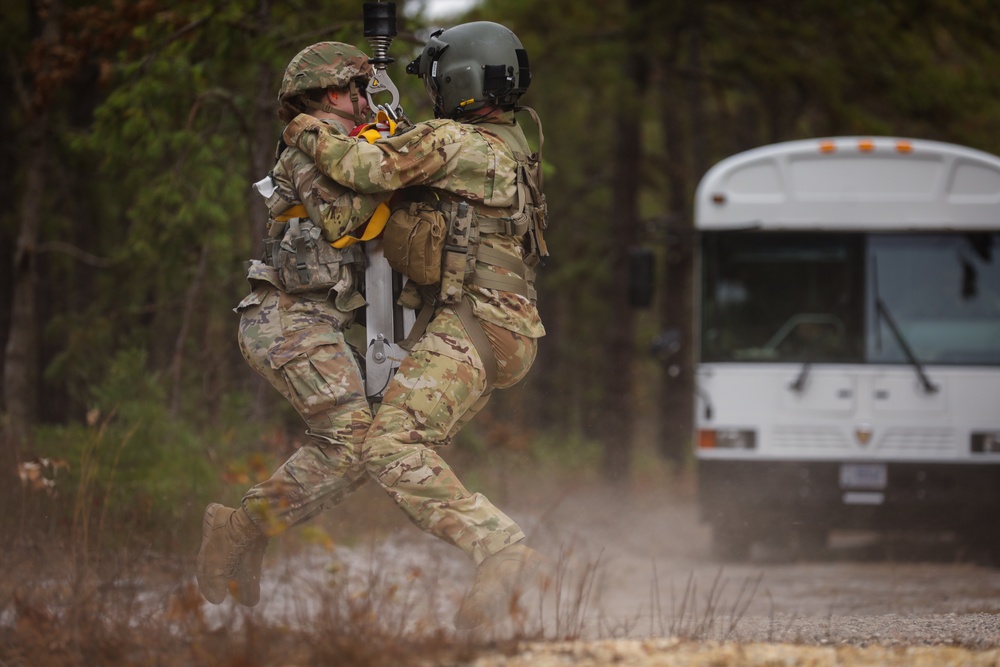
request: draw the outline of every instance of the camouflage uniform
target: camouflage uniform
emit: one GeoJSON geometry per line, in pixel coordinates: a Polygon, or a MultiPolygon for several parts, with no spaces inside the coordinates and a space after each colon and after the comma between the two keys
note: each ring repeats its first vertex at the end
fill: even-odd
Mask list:
{"type": "MultiPolygon", "coordinates": [[[[477,564],[525,536],[519,527],[479,493],[469,493],[434,449],[443,445],[486,404],[489,394],[483,361],[453,307],[442,306],[392,379],[362,447],[363,466],[419,527],[463,549],[477,564]]],[[[504,211],[513,208],[517,194],[516,161],[509,145],[488,130],[491,124],[515,125],[512,112],[495,112],[474,124],[444,119],[423,122],[401,135],[370,144],[330,132],[309,116],[300,116],[285,130],[284,140],[314,157],[319,170],[362,194],[381,195],[419,184],[461,197],[477,206],[504,211]]],[[[465,284],[464,291],[493,348],[497,364],[496,388],[509,387],[522,379],[532,365],[543,329],[535,304],[523,295],[465,284]]],[[[482,237],[481,243],[520,260],[524,257],[520,238],[491,233],[482,237]]],[[[503,269],[487,265],[485,269],[502,273],[503,269]]]]}
{"type": "MultiPolygon", "coordinates": [[[[283,290],[276,270],[264,262],[253,261],[247,274],[253,290],[235,309],[240,313],[239,344],[246,361],[289,400],[307,424],[309,440],[269,479],[247,491],[242,504],[256,517],[291,525],[303,521],[365,480],[360,462],[360,448],[372,419],[358,362],[342,331],[354,321],[355,311],[366,303],[356,288],[362,263],[341,265],[340,283],[333,290],[293,295],[283,290]]],[[[327,239],[338,238],[362,225],[386,196],[359,196],[318,172],[312,159],[293,147],[283,150],[271,175],[276,189],[268,201],[273,213],[291,204],[303,204],[312,220],[319,222],[327,239]]],[[[332,132],[341,132],[339,125],[329,124],[332,132]]]]}

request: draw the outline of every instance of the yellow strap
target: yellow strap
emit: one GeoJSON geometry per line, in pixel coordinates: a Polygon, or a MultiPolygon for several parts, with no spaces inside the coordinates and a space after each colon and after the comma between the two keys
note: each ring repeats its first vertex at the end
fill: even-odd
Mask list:
{"type": "MultiPolygon", "coordinates": [[[[377,237],[383,230],[391,212],[389,207],[385,202],[377,207],[360,237],[355,237],[348,234],[341,237],[330,244],[335,248],[342,249],[358,242],[371,240],[377,237]]],[[[292,218],[298,218],[309,217],[304,205],[299,204],[290,208],[280,215],[273,218],[279,222],[284,222],[292,218]]]]}
{"type": "Polygon", "coordinates": [[[308,217],[308,213],[303,205],[299,204],[288,209],[283,213],[274,217],[274,220],[281,222],[285,222],[292,218],[301,218],[308,217]]]}
{"type": "Polygon", "coordinates": [[[390,215],[390,209],[388,205],[383,202],[375,209],[364,230],[360,237],[356,237],[346,234],[330,244],[335,248],[341,249],[359,242],[372,240],[381,234],[385,226],[390,215]]]}
{"type": "Polygon", "coordinates": [[[388,133],[389,137],[395,135],[397,128],[397,123],[389,117],[385,111],[380,109],[376,115],[376,123],[383,123],[387,125],[389,129],[388,133]]]}
{"type": "Polygon", "coordinates": [[[366,139],[369,143],[373,143],[376,140],[382,137],[381,133],[376,129],[373,126],[369,129],[365,130],[359,133],[356,136],[366,139]]]}
{"type": "Polygon", "coordinates": [[[363,138],[370,143],[374,143],[377,140],[386,136],[393,136],[397,129],[397,123],[388,117],[385,111],[379,110],[376,117],[376,122],[364,125],[361,130],[357,131],[353,136],[363,138]],[[377,126],[382,125],[388,128],[388,134],[384,136],[377,126]]]}
{"type": "MultiPolygon", "coordinates": [[[[372,240],[381,234],[390,215],[390,207],[385,203],[381,203],[373,213],[360,237],[355,237],[347,233],[330,244],[335,248],[341,249],[359,242],[372,240]]],[[[379,110],[376,117],[376,123],[369,124],[355,136],[363,138],[371,144],[384,136],[377,128],[377,123],[382,123],[388,126],[390,136],[396,133],[397,125],[383,110],[379,110]]]]}

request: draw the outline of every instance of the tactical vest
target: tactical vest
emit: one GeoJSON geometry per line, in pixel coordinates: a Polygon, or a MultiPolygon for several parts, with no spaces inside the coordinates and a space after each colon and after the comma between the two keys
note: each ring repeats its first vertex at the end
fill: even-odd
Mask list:
{"type": "Polygon", "coordinates": [[[475,132],[501,139],[513,152],[516,163],[516,196],[512,207],[501,208],[470,201],[449,192],[427,188],[414,188],[404,191],[393,200],[392,211],[384,232],[385,256],[392,267],[420,285],[440,284],[434,301],[440,305],[460,302],[465,284],[520,294],[534,301],[537,297],[534,285],[536,267],[548,253],[543,234],[548,222],[547,208],[541,185],[540,159],[538,153],[531,153],[523,133],[514,126],[485,124],[471,127],[475,132]],[[509,235],[522,240],[524,255],[522,259],[481,244],[482,235],[509,235]],[[512,275],[496,273],[482,266],[499,267],[512,275]]]}
{"type": "Polygon", "coordinates": [[[347,312],[363,306],[365,302],[357,287],[356,270],[364,265],[364,255],[359,246],[353,245],[343,248],[336,248],[323,237],[322,229],[311,220],[303,204],[291,204],[285,201],[276,192],[266,199],[271,215],[268,225],[268,236],[265,240],[264,262],[276,269],[283,289],[292,294],[328,291],[335,291],[334,302],[338,309],[347,312]]]}
{"type": "Polygon", "coordinates": [[[516,198],[511,207],[501,208],[470,201],[449,192],[427,188],[409,188],[393,199],[393,211],[384,230],[384,254],[391,266],[419,285],[437,285],[436,289],[419,289],[423,303],[410,304],[420,309],[410,333],[398,346],[409,351],[423,333],[438,305],[452,305],[484,363],[488,392],[493,388],[497,371],[492,346],[472,310],[470,299],[464,297],[464,284],[519,294],[536,301],[535,270],[548,253],[543,233],[548,224],[547,204],[542,190],[541,149],[543,142],[541,123],[533,110],[526,109],[539,127],[539,153],[532,153],[522,132],[515,126],[488,124],[471,126],[474,131],[500,139],[512,150],[516,163],[516,198]],[[521,239],[523,259],[481,243],[483,235],[503,235],[521,239]],[[486,266],[501,268],[508,273],[497,273],[486,266]]]}

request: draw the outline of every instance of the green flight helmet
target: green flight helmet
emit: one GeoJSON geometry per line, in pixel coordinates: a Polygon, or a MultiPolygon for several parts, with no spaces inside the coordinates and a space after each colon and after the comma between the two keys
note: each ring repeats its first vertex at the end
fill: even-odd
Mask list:
{"type": "Polygon", "coordinates": [[[468,23],[432,33],[419,57],[409,64],[406,71],[421,77],[433,102],[435,117],[454,118],[491,103],[507,109],[514,108],[518,100],[530,85],[531,76],[527,53],[517,36],[509,29],[497,23],[482,21],[468,23]]]}
{"type": "Polygon", "coordinates": [[[373,68],[367,55],[352,45],[336,42],[320,42],[307,47],[297,54],[290,62],[286,68],[278,95],[279,105],[290,99],[311,90],[330,88],[348,89],[353,81],[362,93],[373,76],[373,68]]]}

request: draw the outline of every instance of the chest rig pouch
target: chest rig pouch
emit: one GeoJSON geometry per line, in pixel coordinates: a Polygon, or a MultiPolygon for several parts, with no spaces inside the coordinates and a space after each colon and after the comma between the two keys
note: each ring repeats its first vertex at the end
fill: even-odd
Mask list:
{"type": "Polygon", "coordinates": [[[304,207],[299,206],[288,210],[285,214],[272,219],[269,237],[265,243],[267,263],[276,269],[283,289],[292,295],[311,292],[336,291],[336,305],[343,310],[350,310],[365,304],[356,289],[353,271],[344,270],[348,264],[363,263],[364,259],[357,246],[340,249],[335,248],[324,239],[321,229],[305,216],[304,207]]]}
{"type": "Polygon", "coordinates": [[[432,285],[441,281],[442,255],[449,226],[449,222],[440,206],[440,200],[428,190],[422,198],[399,204],[392,212],[383,233],[383,247],[384,257],[392,269],[406,276],[417,285],[432,285]]]}
{"type": "Polygon", "coordinates": [[[273,266],[278,272],[285,291],[292,294],[331,289],[340,281],[342,253],[334,248],[322,238],[321,231],[307,218],[294,217],[288,220],[286,230],[281,241],[272,248],[273,266]]]}
{"type": "Polygon", "coordinates": [[[474,269],[474,255],[468,255],[469,238],[473,231],[474,211],[467,201],[443,199],[440,194],[427,188],[416,188],[408,192],[404,201],[395,204],[384,231],[384,256],[391,268],[407,277],[417,285],[423,286],[441,284],[437,303],[450,304],[460,301],[463,284],[474,269]]]}
{"type": "MultiPolygon", "coordinates": [[[[364,264],[364,254],[357,246],[335,247],[324,238],[322,228],[314,223],[306,206],[292,198],[294,193],[280,190],[272,172],[252,186],[264,197],[270,214],[264,246],[264,262],[276,270],[280,288],[290,294],[319,293],[326,292],[328,297],[333,297],[337,308],[346,312],[364,306],[365,302],[358,289],[353,264],[364,264]]],[[[281,142],[276,149],[275,159],[279,160],[285,146],[281,142]]]]}

